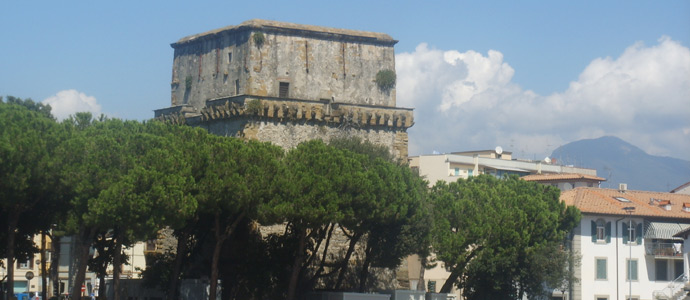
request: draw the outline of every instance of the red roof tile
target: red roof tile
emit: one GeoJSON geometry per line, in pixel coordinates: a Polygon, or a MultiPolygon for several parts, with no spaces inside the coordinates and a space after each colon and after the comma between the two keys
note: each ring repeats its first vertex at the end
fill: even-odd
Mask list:
{"type": "Polygon", "coordinates": [[[572,205],[577,207],[581,212],[586,213],[616,215],[628,215],[623,209],[625,207],[635,207],[633,215],[640,216],[672,218],[680,218],[687,219],[690,223],[690,213],[683,211],[682,207],[690,203],[690,195],[668,193],[647,191],[634,191],[632,190],[620,191],[616,189],[610,189],[581,187],[570,190],[561,193],[560,199],[567,205],[572,205]],[[660,206],[660,201],[667,201],[671,208],[669,211],[660,206]],[[619,197],[629,200],[629,202],[618,200],[614,197],[619,197]]]}

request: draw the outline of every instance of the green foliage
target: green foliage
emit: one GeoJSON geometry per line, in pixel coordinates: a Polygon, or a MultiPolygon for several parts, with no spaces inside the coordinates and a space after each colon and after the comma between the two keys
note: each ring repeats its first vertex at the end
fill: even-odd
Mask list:
{"type": "Polygon", "coordinates": [[[263,110],[263,106],[260,99],[253,99],[249,100],[246,104],[246,112],[249,114],[256,115],[260,114],[263,110]]]}
{"type": "Polygon", "coordinates": [[[395,72],[389,69],[384,69],[386,70],[380,70],[376,75],[375,82],[380,89],[386,91],[388,91],[395,87],[396,81],[396,76],[395,72]]]}
{"type": "Polygon", "coordinates": [[[255,44],[258,48],[261,48],[263,45],[265,41],[265,37],[263,33],[261,32],[255,32],[252,37],[255,44]]]}
{"type": "Polygon", "coordinates": [[[521,180],[516,176],[501,180],[487,175],[447,184],[442,182],[434,186],[431,193],[436,212],[433,245],[438,260],[443,262],[452,274],[441,290],[447,292],[454,284],[461,288],[465,296],[471,298],[511,299],[520,298],[527,293],[535,297],[542,291],[544,282],[557,282],[563,272],[555,272],[566,268],[565,252],[559,250],[567,232],[573,229],[579,219],[579,211],[567,208],[559,199],[559,191],[555,188],[521,180]]]}
{"type": "Polygon", "coordinates": [[[187,91],[191,90],[193,81],[193,79],[191,75],[189,75],[185,77],[185,90],[187,91]]]}
{"type": "MultiPolygon", "coordinates": [[[[47,118],[54,119],[51,112],[52,109],[50,105],[38,102],[34,102],[31,98],[23,99],[17,97],[11,96],[7,96],[7,104],[14,104],[18,105],[23,106],[32,111],[35,111],[47,118]]],[[[2,102],[3,97],[0,97],[0,102],[2,102]]]]}
{"type": "MultiPolygon", "coordinates": [[[[452,274],[441,291],[456,285],[464,290],[465,296],[483,299],[519,298],[524,294],[537,297],[545,284],[558,288],[574,278],[564,267],[574,257],[561,249],[561,241],[579,223],[579,211],[558,201],[559,190],[511,177],[502,180],[486,175],[450,183],[437,183],[429,192],[424,181],[403,163],[395,161],[388,149],[355,138],[333,139],[328,146],[321,141],[304,142],[287,153],[271,144],[212,135],[203,129],[152,122],[125,121],[79,113],[56,125],[47,107],[9,97],[8,102],[0,102],[0,177],[13,179],[0,181],[0,253],[9,255],[7,249],[16,250],[12,257],[26,258],[35,249],[27,238],[57,221],[60,230],[84,239],[83,248],[96,247],[102,255],[90,265],[98,274],[115,261],[118,247],[153,238],[158,230],[170,226],[182,240],[177,256],[158,256],[144,277],[175,280],[181,276],[175,268],[189,258],[184,276],[219,278],[239,298],[293,298],[298,293],[317,288],[371,291],[371,273],[397,267],[403,258],[413,253],[427,258],[431,249],[452,274]],[[263,238],[257,229],[258,225],[284,224],[286,230],[263,238]],[[347,250],[333,247],[334,231],[344,232],[347,250]],[[13,248],[5,246],[9,232],[17,233],[13,248]],[[110,231],[113,239],[93,239],[110,231]]],[[[248,101],[246,110],[257,114],[261,101],[248,101]]]]}
{"type": "MultiPolygon", "coordinates": [[[[18,258],[23,259],[28,258],[36,250],[30,238],[42,230],[46,230],[60,213],[59,196],[53,189],[58,182],[54,166],[57,159],[53,152],[60,135],[59,128],[50,114],[50,107],[31,101],[8,96],[8,103],[0,101],[0,179],[0,238],[0,253],[11,262],[18,258]]],[[[8,285],[13,286],[14,262],[7,267],[8,285]]],[[[7,296],[11,295],[10,289],[7,296]]]]}

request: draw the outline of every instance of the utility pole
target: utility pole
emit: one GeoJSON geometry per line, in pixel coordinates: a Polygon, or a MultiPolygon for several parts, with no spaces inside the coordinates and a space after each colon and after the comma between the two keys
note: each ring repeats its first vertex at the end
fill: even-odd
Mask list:
{"type": "Polygon", "coordinates": [[[635,210],[635,207],[624,207],[623,209],[627,212],[629,217],[628,236],[629,253],[628,270],[627,275],[629,283],[629,295],[628,300],[632,300],[632,244],[632,238],[631,233],[633,229],[632,224],[632,214],[635,210]]]}

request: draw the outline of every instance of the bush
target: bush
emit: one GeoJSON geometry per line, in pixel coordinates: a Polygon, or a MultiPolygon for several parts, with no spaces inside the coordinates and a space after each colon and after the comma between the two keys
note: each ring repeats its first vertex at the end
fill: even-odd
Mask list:
{"type": "Polygon", "coordinates": [[[260,100],[258,99],[252,99],[254,100],[249,100],[246,104],[246,111],[248,114],[252,114],[254,115],[258,114],[263,110],[263,106],[260,100]]]}
{"type": "Polygon", "coordinates": [[[396,75],[394,71],[387,69],[379,71],[376,75],[376,77],[375,81],[379,88],[383,90],[389,90],[395,87],[396,81],[396,75]]]}
{"type": "Polygon", "coordinates": [[[256,46],[260,48],[263,45],[265,41],[265,37],[263,33],[261,32],[257,32],[253,34],[253,39],[256,46]]]}

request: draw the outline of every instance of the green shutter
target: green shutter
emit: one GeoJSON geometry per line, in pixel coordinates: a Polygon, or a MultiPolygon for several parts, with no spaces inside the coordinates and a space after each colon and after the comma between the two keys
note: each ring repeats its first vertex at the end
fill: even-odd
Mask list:
{"type": "Polygon", "coordinates": [[[591,238],[593,243],[595,243],[597,240],[597,236],[596,238],[597,232],[597,226],[596,222],[592,221],[591,222],[591,238]]]}
{"type": "Polygon", "coordinates": [[[626,244],[628,241],[629,240],[628,223],[622,223],[622,230],[623,244],[626,244]]]}
{"type": "Polygon", "coordinates": [[[606,242],[606,243],[610,243],[611,239],[611,222],[607,222],[605,226],[606,242]]]}
{"type": "Polygon", "coordinates": [[[641,245],[642,243],[643,230],[642,223],[638,223],[636,227],[636,241],[638,245],[641,245]]]}

